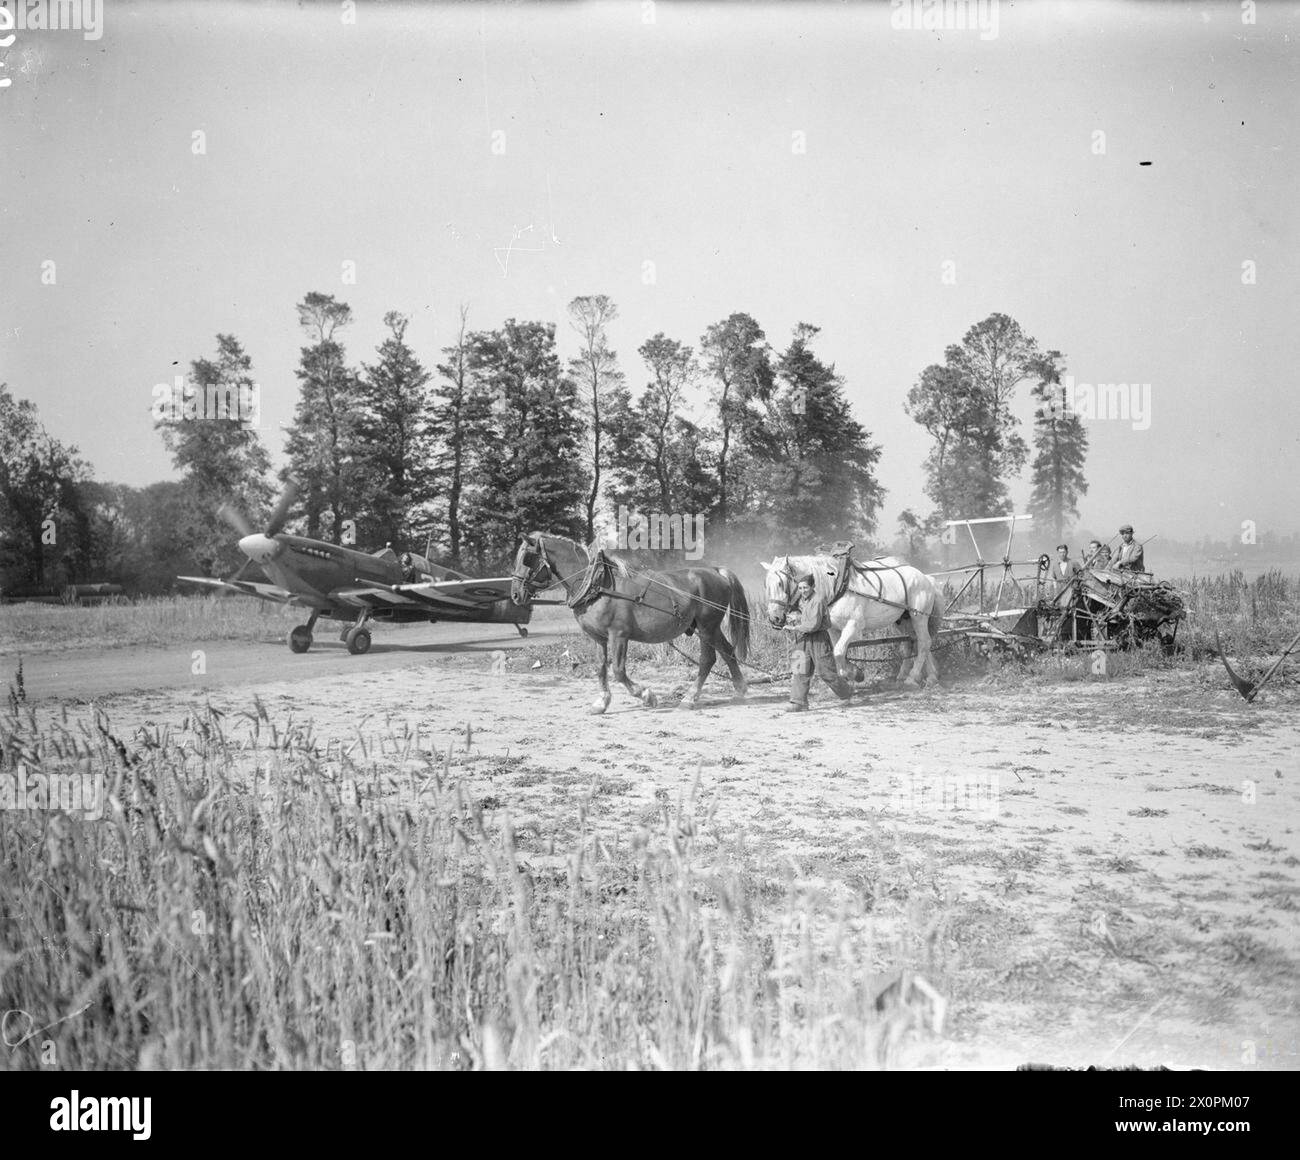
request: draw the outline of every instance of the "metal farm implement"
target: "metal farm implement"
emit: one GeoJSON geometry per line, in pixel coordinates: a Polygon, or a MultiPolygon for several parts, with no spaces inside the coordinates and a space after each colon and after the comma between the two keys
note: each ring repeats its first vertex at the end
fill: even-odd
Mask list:
{"type": "MultiPolygon", "coordinates": [[[[975,562],[930,574],[936,577],[958,577],[962,580],[946,601],[943,627],[935,643],[935,648],[961,647],[968,655],[1023,654],[1049,648],[1117,649],[1158,641],[1166,651],[1172,651],[1178,627],[1186,613],[1181,595],[1167,582],[1156,581],[1150,574],[1084,569],[1058,591],[1051,577],[1051,559],[1045,554],[1033,560],[1013,561],[1011,551],[1016,522],[1031,520],[1028,515],[947,521],[947,528],[965,527],[974,548],[975,562]],[[1007,538],[1001,561],[986,560],[973,531],[973,525],[1007,524],[1007,538]]],[[[849,645],[849,659],[856,663],[889,661],[875,652],[882,647],[915,645],[915,638],[908,634],[856,640],[849,645]]]]}

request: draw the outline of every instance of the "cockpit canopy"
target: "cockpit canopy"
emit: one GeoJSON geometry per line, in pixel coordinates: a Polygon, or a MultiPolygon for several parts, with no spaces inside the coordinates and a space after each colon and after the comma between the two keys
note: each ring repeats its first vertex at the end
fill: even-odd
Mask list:
{"type": "Polygon", "coordinates": [[[418,554],[408,552],[403,554],[401,558],[401,562],[404,568],[412,569],[417,572],[431,574],[433,569],[425,557],[418,554]]]}

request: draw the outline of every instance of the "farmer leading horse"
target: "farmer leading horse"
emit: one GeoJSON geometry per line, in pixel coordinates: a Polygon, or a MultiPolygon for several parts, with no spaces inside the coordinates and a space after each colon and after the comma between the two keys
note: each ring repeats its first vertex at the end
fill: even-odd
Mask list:
{"type": "Polygon", "coordinates": [[[700,657],[695,687],[682,699],[681,708],[693,708],[719,653],[725,659],[738,699],[746,696],[746,682],[737,662],[747,657],[749,637],[749,607],[740,579],[724,568],[694,567],[665,572],[638,569],[617,553],[587,549],[567,538],[537,532],[523,538],[515,559],[510,596],[518,605],[527,601],[536,590],[558,584],[564,587],[568,604],[583,631],[601,645],[600,694],[590,712],[604,714],[611,700],[607,674],[612,651],[616,678],[648,707],[657,706],[657,694],[631,680],[625,668],[628,642],[664,643],[694,631],[700,637],[700,657]],[[734,647],[720,628],[727,617],[734,647]]]}
{"type": "MultiPolygon", "coordinates": [[[[797,577],[807,573],[813,574],[816,589],[827,603],[833,636],[839,632],[833,651],[840,675],[848,677],[847,653],[850,642],[867,632],[883,628],[907,618],[917,638],[917,654],[905,684],[918,688],[922,675],[937,683],[939,674],[931,650],[931,637],[938,635],[942,622],[941,600],[935,581],[917,569],[891,556],[861,563],[852,560],[846,555],[778,556],[769,564],[760,562],[766,574],[765,591],[769,619],[774,628],[782,628],[795,595],[797,577]],[[847,569],[847,582],[840,570],[847,569]]],[[[902,680],[908,667],[908,658],[904,658],[897,676],[902,680]]]]}

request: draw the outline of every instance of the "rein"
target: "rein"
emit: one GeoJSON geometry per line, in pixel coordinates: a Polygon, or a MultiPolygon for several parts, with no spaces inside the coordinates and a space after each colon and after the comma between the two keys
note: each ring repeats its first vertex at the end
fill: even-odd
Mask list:
{"type": "Polygon", "coordinates": [[[536,579],[544,567],[552,578],[546,588],[559,584],[564,588],[569,608],[578,616],[600,598],[623,599],[676,618],[682,615],[676,601],[670,598],[672,609],[660,607],[644,599],[653,585],[727,612],[726,607],[676,588],[641,570],[626,568],[629,577],[646,579],[646,587],[638,596],[620,592],[614,587],[595,581],[608,571],[612,563],[600,552],[588,564],[568,575],[556,577],[556,570],[547,553],[544,542],[540,537],[536,542],[535,554],[539,563],[522,576],[517,572],[512,575],[521,582],[526,590],[535,588],[541,582],[536,579]],[[576,590],[570,591],[570,582],[581,576],[586,577],[576,590]]]}
{"type": "MultiPolygon", "coordinates": [[[[628,578],[644,578],[646,582],[645,587],[638,596],[618,591],[616,587],[595,587],[590,590],[588,603],[593,603],[602,596],[612,599],[621,599],[671,616],[676,620],[681,614],[676,601],[670,596],[671,609],[666,609],[646,600],[650,587],[656,585],[671,593],[677,593],[691,599],[697,599],[716,608],[726,608],[701,597],[695,597],[655,578],[653,574],[644,571],[628,568],[628,578]]],[[[599,555],[593,565],[603,562],[602,572],[609,568],[609,561],[599,555]]]]}
{"type": "MultiPolygon", "coordinates": [[[[752,623],[755,617],[745,616],[736,609],[682,589],[663,580],[647,570],[635,568],[623,562],[628,578],[645,580],[646,588],[638,595],[620,592],[614,588],[601,585],[593,587],[587,592],[578,591],[584,603],[593,603],[602,596],[612,599],[625,600],[674,617],[681,616],[676,601],[669,597],[673,606],[670,610],[645,600],[650,588],[657,587],[667,592],[752,623]]],[[[533,578],[544,566],[554,578],[555,570],[546,552],[544,543],[539,539],[535,553],[540,557],[540,566],[532,569],[524,576],[514,573],[513,578],[518,579],[528,588],[535,587],[537,583],[533,578]]],[[[557,583],[563,586],[569,598],[569,605],[576,612],[573,595],[569,593],[569,581],[590,571],[602,560],[599,553],[597,559],[570,575],[553,580],[545,587],[550,587],[557,583]]]]}
{"type": "Polygon", "coordinates": [[[544,543],[539,537],[534,554],[538,557],[539,562],[536,567],[525,566],[528,570],[522,574],[517,570],[512,573],[512,579],[518,580],[526,590],[544,591],[557,585],[563,587],[568,595],[569,583],[574,577],[581,575],[589,569],[589,565],[565,576],[557,576],[556,571],[546,551],[544,543]],[[537,578],[543,567],[546,569],[551,578],[548,583],[542,584],[537,578]]]}

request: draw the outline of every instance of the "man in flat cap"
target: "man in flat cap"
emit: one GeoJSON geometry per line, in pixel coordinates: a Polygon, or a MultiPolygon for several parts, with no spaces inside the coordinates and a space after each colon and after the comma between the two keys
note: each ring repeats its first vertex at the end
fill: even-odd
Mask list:
{"type": "Polygon", "coordinates": [[[1143,546],[1134,540],[1132,525],[1125,524],[1120,528],[1121,542],[1118,548],[1114,565],[1116,570],[1124,571],[1145,572],[1143,546]]]}
{"type": "Polygon", "coordinates": [[[786,712],[799,712],[808,710],[808,695],[814,671],[843,702],[851,698],[852,686],[840,676],[835,661],[829,631],[829,617],[824,599],[816,592],[813,574],[809,573],[798,578],[798,620],[785,626],[796,634],[792,660],[792,680],[790,700],[786,712]]]}

